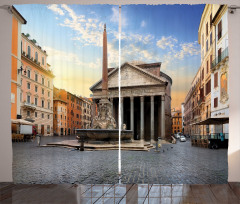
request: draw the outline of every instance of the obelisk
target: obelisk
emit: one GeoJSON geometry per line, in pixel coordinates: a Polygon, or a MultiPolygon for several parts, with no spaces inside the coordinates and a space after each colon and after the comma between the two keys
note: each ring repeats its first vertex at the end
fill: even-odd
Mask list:
{"type": "Polygon", "coordinates": [[[108,70],[107,53],[107,39],[106,24],[104,24],[103,39],[103,56],[102,73],[102,94],[104,98],[107,98],[108,96],[108,70]]]}

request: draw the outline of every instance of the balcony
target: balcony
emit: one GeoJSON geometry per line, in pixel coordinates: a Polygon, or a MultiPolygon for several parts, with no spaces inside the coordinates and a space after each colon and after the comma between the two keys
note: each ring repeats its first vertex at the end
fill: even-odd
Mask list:
{"type": "Polygon", "coordinates": [[[213,60],[211,65],[211,69],[213,69],[222,61],[227,57],[229,56],[228,50],[228,46],[221,54],[222,55],[220,55],[213,60]]]}
{"type": "Polygon", "coordinates": [[[23,103],[23,107],[34,110],[36,109],[36,105],[34,104],[32,104],[25,102],[23,103]]]}

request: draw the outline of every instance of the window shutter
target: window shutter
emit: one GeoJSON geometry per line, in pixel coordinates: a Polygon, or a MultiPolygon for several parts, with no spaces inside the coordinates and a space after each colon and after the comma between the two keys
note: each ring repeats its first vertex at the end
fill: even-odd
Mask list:
{"type": "Polygon", "coordinates": [[[215,89],[218,85],[218,72],[214,74],[214,87],[215,89]]]}
{"type": "Polygon", "coordinates": [[[217,97],[215,98],[214,99],[214,108],[218,107],[218,97],[217,97]]]}
{"type": "Polygon", "coordinates": [[[210,70],[212,67],[212,55],[210,55],[210,70]]]}
{"type": "Polygon", "coordinates": [[[222,36],[222,21],[220,21],[218,25],[218,41],[222,36]]]}

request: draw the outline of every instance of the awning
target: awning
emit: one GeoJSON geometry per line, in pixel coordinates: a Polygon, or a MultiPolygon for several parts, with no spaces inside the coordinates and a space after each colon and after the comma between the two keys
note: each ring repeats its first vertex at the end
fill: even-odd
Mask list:
{"type": "Polygon", "coordinates": [[[218,125],[225,124],[229,123],[229,117],[223,117],[221,118],[209,118],[205,120],[192,124],[193,125],[218,125]]]}
{"type": "Polygon", "coordinates": [[[17,124],[28,125],[35,125],[31,122],[27,121],[23,119],[11,119],[11,121],[13,124],[17,124]]]}

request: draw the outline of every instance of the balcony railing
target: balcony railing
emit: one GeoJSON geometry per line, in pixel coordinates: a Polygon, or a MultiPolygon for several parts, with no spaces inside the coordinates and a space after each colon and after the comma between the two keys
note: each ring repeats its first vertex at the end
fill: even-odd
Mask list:
{"type": "Polygon", "coordinates": [[[211,69],[212,69],[217,65],[224,59],[229,56],[228,50],[228,46],[221,54],[222,55],[220,55],[213,60],[211,65],[211,69]]]}

